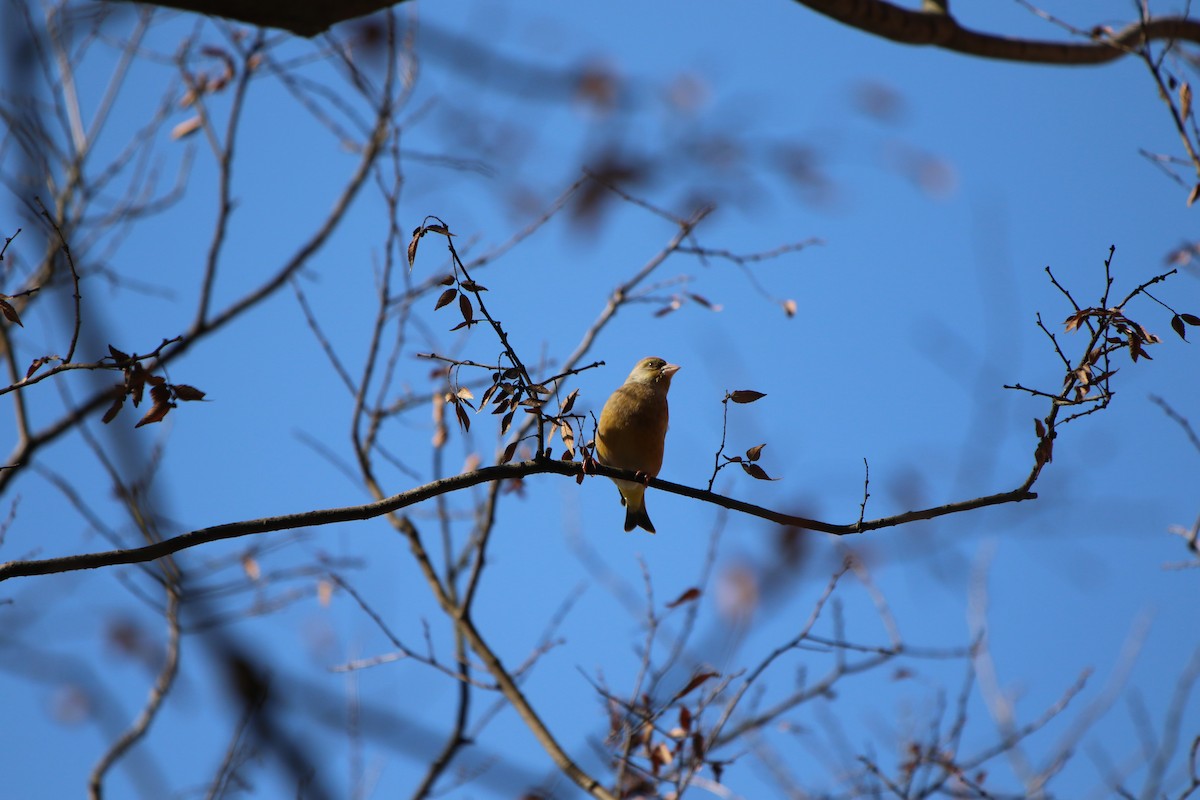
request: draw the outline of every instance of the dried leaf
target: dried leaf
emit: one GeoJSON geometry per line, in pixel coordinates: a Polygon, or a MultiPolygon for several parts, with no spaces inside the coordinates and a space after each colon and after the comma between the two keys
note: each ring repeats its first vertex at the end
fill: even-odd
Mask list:
{"type": "Polygon", "coordinates": [[[507,433],[512,421],[514,412],[511,410],[503,416],[501,423],[501,427],[500,431],[502,435],[507,433]]]}
{"type": "Polygon", "coordinates": [[[1186,324],[1193,326],[1200,326],[1200,317],[1190,313],[1180,313],[1179,315],[1186,324]]]}
{"type": "Polygon", "coordinates": [[[502,464],[506,464],[510,462],[514,456],[519,442],[517,441],[512,441],[505,449],[501,457],[500,462],[502,464]]]}
{"type": "Polygon", "coordinates": [[[761,454],[762,449],[766,446],[766,442],[748,449],[746,455],[749,461],[753,462],[758,460],[761,454]]]}
{"type": "Polygon", "coordinates": [[[470,324],[474,318],[474,314],[473,307],[468,297],[460,293],[459,296],[459,307],[465,323],[470,324]]]}
{"type": "Polygon", "coordinates": [[[1179,314],[1175,314],[1171,319],[1170,324],[1172,328],[1180,338],[1186,341],[1186,329],[1185,324],[1182,318],[1179,314]]]}
{"type": "Polygon", "coordinates": [[[470,417],[463,405],[460,403],[455,403],[455,410],[460,425],[465,431],[469,431],[470,425],[470,417]]]}
{"type": "Polygon", "coordinates": [[[440,295],[435,305],[435,311],[443,307],[453,301],[458,294],[457,288],[449,288],[440,295]]]}
{"type": "Polygon", "coordinates": [[[1040,439],[1044,437],[1046,433],[1046,429],[1044,424],[1042,420],[1038,418],[1035,418],[1035,430],[1036,436],[1040,439]]]}
{"type": "Polygon", "coordinates": [[[741,465],[744,471],[752,477],[759,480],[777,480],[772,478],[757,464],[743,462],[741,465]]]}
{"type": "Polygon", "coordinates": [[[675,702],[693,691],[707,681],[714,677],[718,677],[719,673],[713,672],[701,672],[693,676],[686,686],[681,690],[672,698],[671,702],[675,702]]]}
{"type": "Polygon", "coordinates": [[[420,227],[414,229],[413,234],[407,249],[407,253],[410,271],[412,270],[414,265],[418,247],[418,243],[424,234],[424,229],[420,227]]]}
{"type": "Polygon", "coordinates": [[[473,280],[467,279],[460,284],[460,288],[465,291],[475,292],[476,293],[484,291],[488,291],[486,287],[478,284],[473,280]]]}
{"type": "Polygon", "coordinates": [[[118,350],[110,344],[108,347],[109,353],[119,367],[130,360],[130,355],[118,350]]]}
{"type": "Polygon", "coordinates": [[[666,608],[675,608],[685,603],[695,600],[701,596],[701,591],[697,588],[693,587],[686,590],[674,600],[666,604],[666,608]]]}
{"type": "Polygon", "coordinates": [[[1190,115],[1192,99],[1192,91],[1189,83],[1185,81],[1181,85],[1179,90],[1180,108],[1180,113],[1182,118],[1187,119],[1190,115]]]}
{"type": "Polygon", "coordinates": [[[246,575],[253,581],[257,581],[261,576],[261,570],[257,560],[248,555],[242,558],[241,564],[246,575]]]}
{"type": "Polygon", "coordinates": [[[461,387],[457,390],[456,395],[460,400],[469,401],[474,399],[474,394],[466,387],[461,387]]]}
{"type": "Polygon", "coordinates": [[[452,286],[455,282],[455,278],[453,274],[448,274],[439,281],[440,285],[448,286],[452,286]]]}
{"type": "Polygon", "coordinates": [[[184,384],[176,384],[174,387],[176,399],[183,401],[196,401],[201,400],[205,397],[206,393],[192,386],[184,384]]]}
{"type": "Polygon", "coordinates": [[[651,764],[653,772],[657,775],[660,765],[664,766],[672,764],[673,756],[669,748],[665,742],[660,742],[655,745],[651,751],[651,764]]]}
{"type": "Polygon", "coordinates": [[[736,390],[730,394],[729,398],[735,403],[746,404],[754,402],[766,396],[766,394],[752,390],[736,390]]]}
{"type": "Polygon", "coordinates": [[[117,385],[117,392],[111,405],[102,418],[102,422],[106,424],[112,421],[118,414],[122,408],[125,399],[124,388],[122,385],[117,385]]]}
{"type": "Polygon", "coordinates": [[[47,355],[33,360],[25,375],[26,380],[32,376],[35,372],[47,363],[56,360],[61,360],[61,357],[54,355],[47,355]]]}
{"type": "Polygon", "coordinates": [[[574,389],[563,402],[560,411],[560,415],[565,415],[570,413],[573,407],[575,401],[579,393],[579,389],[574,389]]]}
{"type": "Polygon", "coordinates": [[[433,419],[435,430],[432,439],[432,447],[435,449],[441,448],[445,443],[448,437],[448,434],[445,423],[445,402],[440,394],[435,392],[433,396],[433,419]]]}
{"type": "Polygon", "coordinates": [[[143,417],[135,426],[135,428],[148,424],[160,422],[174,406],[171,403],[155,403],[143,417]]]}
{"type": "Polygon", "coordinates": [[[24,327],[15,308],[6,300],[0,299],[0,311],[7,320],[21,327],[24,327]]]}
{"type": "Polygon", "coordinates": [[[679,727],[684,731],[685,735],[691,731],[692,715],[689,709],[685,706],[681,706],[679,709],[679,727]]]}
{"type": "Polygon", "coordinates": [[[202,127],[202,122],[201,117],[197,115],[176,125],[171,132],[169,137],[173,140],[179,140],[187,137],[193,134],[202,127]]]}

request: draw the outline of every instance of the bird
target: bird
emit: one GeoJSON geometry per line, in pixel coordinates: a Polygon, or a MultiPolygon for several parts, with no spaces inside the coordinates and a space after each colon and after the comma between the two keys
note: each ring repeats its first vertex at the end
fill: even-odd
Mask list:
{"type": "MultiPolygon", "coordinates": [[[[595,450],[598,462],[606,466],[634,471],[649,478],[657,476],[662,464],[669,415],[667,397],[673,375],[681,368],[658,357],[647,357],[638,361],[623,385],[617,388],[607,400],[600,415],[595,442],[595,450]]],[[[646,511],[644,500],[645,483],[613,478],[626,509],[625,532],[640,527],[652,534],[657,533],[646,511]]]]}

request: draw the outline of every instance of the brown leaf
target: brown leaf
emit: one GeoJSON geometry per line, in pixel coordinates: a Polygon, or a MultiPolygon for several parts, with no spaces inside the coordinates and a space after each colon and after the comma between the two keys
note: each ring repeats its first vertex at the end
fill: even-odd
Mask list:
{"type": "Polygon", "coordinates": [[[511,410],[503,416],[501,423],[501,427],[500,431],[502,435],[507,433],[509,427],[512,421],[514,412],[511,410]]]}
{"type": "Polygon", "coordinates": [[[459,294],[459,305],[460,311],[466,323],[469,324],[473,321],[474,317],[473,307],[467,295],[459,294]]]}
{"type": "Polygon", "coordinates": [[[1192,91],[1189,83],[1185,81],[1181,85],[1179,91],[1180,107],[1181,105],[1180,114],[1183,119],[1187,119],[1190,115],[1192,99],[1192,91]]]}
{"type": "Polygon", "coordinates": [[[407,254],[410,271],[412,270],[414,265],[418,247],[418,243],[424,232],[422,228],[418,228],[414,230],[413,235],[407,247],[407,254]]]}
{"type": "Polygon", "coordinates": [[[117,385],[117,390],[113,402],[102,418],[102,422],[106,424],[112,421],[118,414],[122,408],[125,399],[124,388],[122,385],[117,385]]]}
{"type": "Polygon", "coordinates": [[[1035,418],[1035,430],[1036,436],[1040,439],[1044,437],[1046,433],[1046,429],[1044,424],[1042,420],[1038,418],[1035,418]]]}
{"type": "Polygon", "coordinates": [[[184,384],[176,384],[174,387],[176,399],[183,401],[196,401],[201,400],[205,397],[206,393],[192,386],[184,384]]]}
{"type": "Polygon", "coordinates": [[[477,284],[474,280],[466,279],[460,285],[461,290],[478,293],[479,292],[488,291],[486,287],[477,284]]]}
{"type": "Polygon", "coordinates": [[[457,289],[453,288],[449,288],[441,293],[435,305],[435,310],[440,309],[454,300],[458,293],[457,289]]]}
{"type": "Polygon", "coordinates": [[[148,424],[160,422],[174,405],[166,402],[160,403],[155,402],[144,416],[135,426],[135,428],[148,424]]]}
{"type": "Polygon", "coordinates": [[[109,353],[119,367],[130,359],[130,355],[118,350],[110,344],[108,347],[109,353]]]}
{"type": "Polygon", "coordinates": [[[651,750],[651,761],[652,769],[656,775],[660,765],[670,765],[673,760],[673,756],[669,748],[666,743],[661,741],[651,750]]]}
{"type": "Polygon", "coordinates": [[[0,299],[0,311],[7,320],[21,327],[24,327],[15,308],[4,299],[0,299]]]}
{"type": "Polygon", "coordinates": [[[690,299],[706,308],[715,312],[720,312],[723,308],[721,305],[712,303],[701,295],[690,293],[687,295],[690,299]]]}
{"type": "MultiPolygon", "coordinates": [[[[692,735],[692,741],[693,753],[697,759],[703,759],[705,752],[705,741],[699,730],[692,735]]],[[[720,781],[720,764],[714,764],[714,775],[718,782],[720,781]]]]}
{"type": "Polygon", "coordinates": [[[744,471],[752,477],[759,480],[777,480],[770,477],[759,465],[751,463],[742,463],[741,465],[744,471]]]}
{"type": "Polygon", "coordinates": [[[573,407],[575,400],[579,393],[579,389],[574,389],[562,403],[562,407],[560,411],[560,415],[564,415],[569,414],[573,407]]]}
{"type": "Polygon", "coordinates": [[[243,557],[241,562],[244,572],[251,581],[256,581],[260,579],[261,575],[261,569],[256,559],[248,555],[243,557]]]}
{"type": "Polygon", "coordinates": [[[697,588],[693,587],[686,590],[674,600],[666,604],[666,608],[675,608],[685,603],[695,600],[701,596],[701,591],[697,588]]]}
{"type": "Polygon", "coordinates": [[[766,442],[748,449],[746,455],[749,461],[753,462],[758,460],[761,454],[762,449],[766,446],[766,442]]]}
{"type": "Polygon", "coordinates": [[[25,374],[25,378],[26,380],[32,376],[37,370],[50,361],[59,358],[56,356],[45,356],[34,359],[31,363],[25,374]]]}
{"type": "Polygon", "coordinates": [[[448,286],[452,286],[455,282],[455,278],[453,274],[448,274],[439,281],[440,285],[448,286]]]}
{"type": "Polygon", "coordinates": [[[1180,313],[1179,315],[1186,324],[1193,326],[1200,326],[1200,317],[1190,313],[1180,313]]]}
{"type": "Polygon", "coordinates": [[[746,404],[754,402],[766,396],[766,394],[752,390],[736,390],[729,395],[730,399],[735,403],[746,404]]]}
{"type": "Polygon", "coordinates": [[[506,464],[511,461],[515,454],[519,441],[512,441],[505,449],[501,457],[500,462],[502,464],[506,464]]]}
{"type": "Polygon", "coordinates": [[[455,410],[460,424],[465,431],[469,431],[470,425],[470,417],[462,403],[455,403],[455,410]]]}
{"type": "Polygon", "coordinates": [[[680,706],[679,711],[679,727],[684,731],[685,735],[691,731],[692,715],[689,709],[685,706],[680,706]]]}
{"type": "Polygon", "coordinates": [[[714,677],[718,677],[719,673],[713,672],[700,672],[693,676],[686,686],[681,690],[672,698],[671,702],[675,702],[693,691],[707,681],[714,677]]]}
{"type": "Polygon", "coordinates": [[[170,134],[171,140],[179,140],[187,137],[193,134],[202,127],[202,122],[201,117],[197,115],[174,126],[170,134]]]}
{"type": "Polygon", "coordinates": [[[1180,338],[1186,341],[1186,329],[1185,324],[1182,318],[1179,314],[1175,314],[1170,321],[1170,325],[1180,338]]]}

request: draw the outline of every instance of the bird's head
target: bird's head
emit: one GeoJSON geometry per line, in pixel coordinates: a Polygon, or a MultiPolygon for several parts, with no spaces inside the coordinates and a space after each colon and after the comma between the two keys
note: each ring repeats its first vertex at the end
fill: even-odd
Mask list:
{"type": "Polygon", "coordinates": [[[667,363],[664,359],[657,357],[648,357],[640,360],[629,375],[626,382],[646,384],[661,388],[664,392],[669,386],[673,375],[681,368],[677,365],[667,363]]]}

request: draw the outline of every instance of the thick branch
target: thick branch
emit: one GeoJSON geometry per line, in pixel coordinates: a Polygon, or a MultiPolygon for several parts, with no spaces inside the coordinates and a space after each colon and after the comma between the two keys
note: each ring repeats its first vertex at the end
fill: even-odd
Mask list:
{"type": "MultiPolygon", "coordinates": [[[[539,460],[487,467],[436,481],[372,503],[228,523],[196,530],[140,547],[35,560],[0,563],[0,581],[18,577],[58,573],[150,561],[206,543],[263,533],[374,518],[427,500],[439,495],[488,482],[523,478],[530,475],[549,473],[577,477],[584,468],[580,463],[549,460],[539,460]]],[[[1014,490],[872,520],[842,524],[833,524],[768,509],[711,492],[654,478],[647,483],[650,487],[707,502],[781,524],[836,535],[859,533],[999,504],[1035,499],[1038,495],[1028,490],[1033,481],[1029,480],[1014,490]]],[[[635,473],[594,464],[592,471],[598,475],[638,480],[635,473]]]]}
{"type": "Polygon", "coordinates": [[[973,56],[1019,62],[1071,66],[1091,66],[1110,62],[1130,53],[1139,51],[1147,42],[1158,40],[1185,41],[1200,44],[1200,21],[1182,17],[1164,17],[1131,24],[1110,36],[1087,43],[1066,43],[1010,38],[971,30],[960,25],[950,14],[909,10],[882,0],[795,0],[800,4],[849,26],[903,44],[932,46],[973,56]]]}

